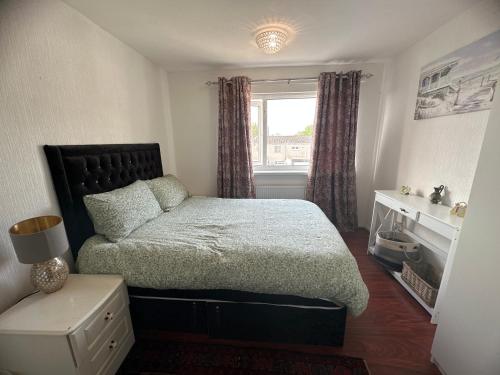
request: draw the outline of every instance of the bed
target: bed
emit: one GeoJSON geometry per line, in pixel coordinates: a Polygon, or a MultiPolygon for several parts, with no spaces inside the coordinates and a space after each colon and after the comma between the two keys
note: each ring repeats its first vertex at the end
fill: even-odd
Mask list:
{"type": "Polygon", "coordinates": [[[108,242],[104,237],[95,234],[82,200],[85,195],[103,192],[126,186],[139,179],[150,179],[163,175],[159,145],[155,144],[45,146],[45,151],[72,250],[80,272],[123,274],[129,289],[133,327],[204,333],[215,338],[273,341],[342,346],[346,314],[359,315],[365,309],[368,295],[355,261],[338,233],[316,206],[309,202],[296,200],[243,200],[202,197],[190,197],[172,211],[164,213],[134,231],[125,239],[117,243],[108,242]],[[304,222],[308,222],[308,230],[304,231],[304,222]]]}

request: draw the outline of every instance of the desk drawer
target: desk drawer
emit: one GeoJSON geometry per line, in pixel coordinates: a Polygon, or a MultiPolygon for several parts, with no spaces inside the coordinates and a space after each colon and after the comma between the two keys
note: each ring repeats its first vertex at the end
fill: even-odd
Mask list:
{"type": "Polygon", "coordinates": [[[395,210],[405,216],[415,221],[418,221],[420,212],[416,210],[415,209],[400,203],[401,202],[396,202],[396,206],[395,210]]]}
{"type": "Polygon", "coordinates": [[[420,212],[412,207],[408,206],[403,203],[390,198],[383,195],[377,195],[376,200],[385,206],[415,221],[418,221],[420,212]]]}

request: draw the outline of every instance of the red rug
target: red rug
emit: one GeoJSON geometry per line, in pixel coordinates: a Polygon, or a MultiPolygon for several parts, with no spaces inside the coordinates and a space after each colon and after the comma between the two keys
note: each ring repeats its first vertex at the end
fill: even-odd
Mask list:
{"type": "Polygon", "coordinates": [[[197,343],[183,343],[158,340],[140,340],[134,346],[117,373],[123,375],[191,375],[205,374],[212,375],[369,375],[369,372],[363,359],[336,355],[321,355],[282,350],[240,347],[224,345],[212,345],[197,343]]]}

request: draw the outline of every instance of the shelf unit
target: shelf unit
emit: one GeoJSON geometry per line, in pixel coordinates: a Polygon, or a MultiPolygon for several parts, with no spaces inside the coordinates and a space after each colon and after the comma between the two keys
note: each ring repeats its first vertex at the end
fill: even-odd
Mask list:
{"type": "Polygon", "coordinates": [[[377,231],[390,231],[394,229],[396,223],[401,223],[401,231],[444,260],[444,267],[438,294],[434,308],[429,306],[402,280],[400,272],[390,272],[396,281],[400,283],[411,296],[416,299],[431,316],[431,323],[438,323],[441,302],[445,292],[463,220],[462,218],[450,215],[450,207],[433,204],[426,198],[413,195],[401,195],[397,190],[376,190],[368,248],[368,253],[373,254],[377,231]],[[430,236],[423,236],[415,231],[420,227],[433,234],[430,236]]]}

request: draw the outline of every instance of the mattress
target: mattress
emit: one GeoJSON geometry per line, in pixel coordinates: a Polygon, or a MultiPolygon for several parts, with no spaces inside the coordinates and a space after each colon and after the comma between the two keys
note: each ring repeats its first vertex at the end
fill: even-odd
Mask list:
{"type": "Polygon", "coordinates": [[[295,200],[224,199],[204,197],[190,197],[173,210],[164,213],[133,231],[127,238],[117,243],[108,242],[102,235],[95,235],[86,240],[79,252],[77,267],[80,273],[97,274],[122,274],[129,286],[158,289],[228,289],[259,293],[292,295],[309,298],[325,299],[345,306],[352,315],[357,316],[365,310],[368,299],[368,290],[362,279],[356,262],[337,230],[318,207],[311,202],[295,200]]]}

